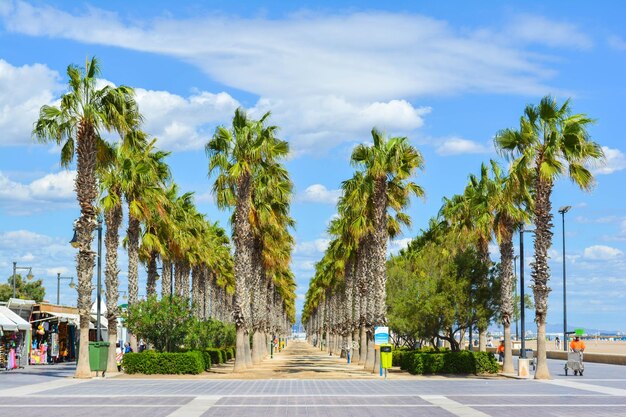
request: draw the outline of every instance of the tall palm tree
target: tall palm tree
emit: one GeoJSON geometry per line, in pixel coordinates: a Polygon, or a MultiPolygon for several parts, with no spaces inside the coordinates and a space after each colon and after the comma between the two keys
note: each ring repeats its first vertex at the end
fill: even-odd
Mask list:
{"type": "Polygon", "coordinates": [[[67,69],[69,91],[61,99],[59,106],[42,106],[32,134],[41,142],[54,142],[62,146],[61,155],[61,165],[68,166],[77,153],[77,170],[76,185],[77,199],[81,209],[80,217],[76,223],[76,231],[79,250],[77,257],[78,297],[77,304],[80,316],[79,359],[75,374],[76,378],[85,378],[90,376],[88,345],[92,287],[91,282],[93,271],[95,254],[91,249],[97,214],[96,200],[98,195],[96,168],[99,151],[102,147],[101,131],[115,131],[122,135],[136,127],[141,120],[134,98],[134,91],[127,86],[97,88],[97,78],[101,72],[97,59],[93,57],[83,69],[70,64],[67,69]]]}
{"type": "Polygon", "coordinates": [[[495,139],[496,146],[502,153],[514,160],[513,169],[527,174],[533,182],[534,201],[533,220],[535,227],[534,252],[535,258],[531,265],[531,272],[535,305],[535,320],[538,326],[537,366],[535,379],[549,379],[550,375],[547,365],[545,335],[545,329],[548,305],[550,269],[548,263],[548,251],[552,242],[552,230],[551,196],[555,181],[562,175],[567,175],[572,182],[584,190],[590,190],[594,183],[594,176],[588,168],[589,164],[604,160],[604,155],[600,145],[591,140],[587,128],[594,121],[584,114],[572,114],[569,99],[560,106],[551,96],[546,96],[536,105],[528,105],[520,118],[520,130],[508,129],[499,132],[495,139]]]}
{"type": "Polygon", "coordinates": [[[511,323],[514,313],[514,281],[513,260],[514,256],[513,243],[513,235],[520,225],[526,223],[529,219],[529,212],[532,202],[529,188],[522,182],[523,178],[514,172],[507,176],[503,176],[500,167],[492,160],[492,170],[494,174],[494,182],[495,186],[493,197],[494,222],[493,223],[495,236],[499,245],[500,257],[501,298],[500,303],[500,316],[504,331],[505,352],[503,364],[503,373],[514,373],[512,353],[511,334],[511,323]]]}
{"type": "Polygon", "coordinates": [[[422,188],[410,180],[417,170],[423,168],[423,156],[403,137],[394,137],[387,140],[378,129],[372,129],[373,142],[372,146],[361,144],[354,149],[351,159],[353,164],[363,168],[367,181],[372,184],[371,204],[372,240],[372,250],[370,258],[370,271],[373,277],[374,291],[372,300],[374,304],[373,315],[373,325],[381,325],[386,323],[386,309],[385,305],[386,295],[386,262],[387,242],[389,238],[388,230],[388,215],[387,210],[390,208],[398,212],[402,211],[409,203],[411,194],[420,197],[425,194],[422,188]]]}
{"type": "MultiPolygon", "coordinates": [[[[146,134],[140,131],[135,131],[131,134],[143,138],[148,144],[140,148],[123,148],[124,155],[119,172],[121,179],[121,189],[128,206],[127,248],[128,252],[128,304],[132,305],[138,301],[138,280],[139,250],[141,231],[141,222],[149,219],[151,215],[149,202],[153,202],[161,197],[166,182],[170,177],[169,168],[163,159],[169,154],[155,149],[156,138],[148,142],[146,134]]],[[[137,338],[132,334],[130,338],[131,347],[136,351],[137,338]]]]}
{"type": "Polygon", "coordinates": [[[213,190],[217,198],[218,208],[234,208],[233,219],[233,240],[235,247],[234,273],[236,282],[235,293],[234,318],[237,330],[237,351],[234,372],[247,369],[247,362],[251,363],[251,358],[246,353],[246,345],[249,351],[248,331],[250,324],[250,298],[249,285],[253,276],[253,259],[254,237],[250,216],[252,205],[252,196],[255,171],[263,164],[288,155],[288,143],[276,139],[273,135],[261,134],[264,123],[269,116],[268,112],[258,121],[250,120],[244,110],[240,108],[235,111],[231,129],[218,127],[213,137],[206,146],[206,151],[209,158],[209,175],[217,172],[213,190]]]}

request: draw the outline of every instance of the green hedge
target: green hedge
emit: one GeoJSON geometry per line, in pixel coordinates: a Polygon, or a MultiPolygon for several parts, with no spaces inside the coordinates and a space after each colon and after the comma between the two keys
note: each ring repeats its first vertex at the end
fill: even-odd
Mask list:
{"type": "Polygon", "coordinates": [[[221,349],[223,350],[226,361],[232,360],[235,357],[234,348],[230,347],[228,348],[221,349]]]}
{"type": "MultiPolygon", "coordinates": [[[[149,351],[145,351],[141,353],[129,353],[124,355],[122,364],[125,372],[129,374],[139,373],[146,374],[198,374],[203,372],[207,367],[206,355],[198,351],[194,351],[174,353],[149,351]]],[[[208,366],[211,366],[209,361],[208,366]]]]}
{"type": "Polygon", "coordinates": [[[497,373],[499,369],[498,365],[493,354],[486,352],[475,352],[467,351],[453,352],[449,351],[441,353],[427,353],[412,351],[406,351],[402,352],[398,352],[395,356],[396,363],[403,369],[413,374],[474,374],[497,373]]]}
{"type": "Polygon", "coordinates": [[[206,348],[205,350],[210,356],[212,365],[213,364],[220,364],[225,362],[225,354],[222,349],[216,348],[206,348]]]}

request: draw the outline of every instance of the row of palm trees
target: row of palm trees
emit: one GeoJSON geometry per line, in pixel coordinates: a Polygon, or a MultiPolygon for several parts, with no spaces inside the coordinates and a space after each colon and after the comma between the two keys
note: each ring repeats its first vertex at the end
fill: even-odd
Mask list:
{"type": "Polygon", "coordinates": [[[214,176],[213,191],[220,209],[232,209],[231,225],[233,234],[235,291],[233,313],[237,334],[234,372],[243,371],[260,362],[267,354],[269,337],[289,334],[291,325],[295,320],[295,279],[290,267],[294,239],[288,230],[296,225],[289,213],[293,185],[285,168],[280,161],[288,155],[289,147],[287,142],[276,137],[277,127],[267,123],[271,113],[266,113],[258,120],[251,119],[242,108],[235,111],[231,127],[219,127],[205,148],[209,159],[209,175],[214,176]]]}
{"type": "MultiPolygon", "coordinates": [[[[196,317],[204,319],[211,317],[231,322],[239,304],[236,295],[235,268],[228,235],[218,224],[209,222],[194,206],[192,193],[181,193],[173,181],[165,159],[169,153],[156,149],[156,141],[140,129],[142,120],[132,88],[105,86],[98,89],[99,64],[95,57],[83,69],[73,66],[68,66],[69,88],[58,106],[43,106],[32,134],[42,142],[52,141],[62,146],[61,164],[68,167],[76,155],[77,170],[76,185],[77,197],[81,210],[75,226],[79,252],[77,256],[78,306],[80,318],[79,360],[75,377],[89,377],[88,335],[92,300],[92,280],[95,254],[91,249],[98,214],[103,212],[106,229],[105,240],[106,255],[105,280],[109,343],[109,372],[115,372],[115,344],[117,331],[119,271],[117,253],[120,241],[119,231],[123,218],[123,206],[127,207],[128,226],[123,244],[128,252],[128,305],[136,303],[139,297],[139,263],[145,264],[147,272],[146,295],[157,296],[158,263],[161,263],[161,297],[176,295],[192,300],[196,317]],[[116,132],[120,139],[112,145],[102,138],[106,132],[116,132]]],[[[286,266],[290,260],[277,266],[268,250],[291,250],[282,243],[291,241],[273,230],[275,218],[267,214],[268,209],[260,204],[255,212],[262,257],[267,258],[265,269],[272,280],[263,296],[265,314],[257,314],[254,331],[285,332],[289,321],[289,302],[295,300],[293,280],[286,266]],[[280,240],[281,245],[275,245],[273,239],[280,240]],[[275,314],[277,304],[280,312],[275,314]]],[[[266,183],[267,187],[275,192],[285,191],[273,200],[263,196],[264,189],[260,186],[255,188],[256,199],[272,206],[286,201],[282,208],[287,210],[291,186],[285,173],[282,178],[289,185],[266,183]]],[[[270,167],[265,175],[278,179],[278,167],[270,167]]],[[[220,205],[231,199],[224,192],[216,197],[220,205]]],[[[131,346],[136,350],[137,338],[131,335],[131,346]]],[[[264,177],[255,177],[255,181],[270,181],[264,177]]]]}
{"type": "Polygon", "coordinates": [[[401,226],[410,226],[410,218],[403,210],[407,208],[411,196],[424,196],[423,189],[411,180],[416,171],[423,167],[423,157],[404,137],[387,138],[380,131],[372,129],[373,145],[358,145],[352,153],[351,162],[358,168],[352,177],[342,183],[342,195],[337,205],[338,217],[331,222],[328,232],[333,238],[321,261],[316,264],[316,271],[306,295],[302,317],[309,339],[326,340],[328,350],[331,354],[345,347],[353,361],[372,371],[376,370],[379,357],[374,349],[374,327],[386,324],[386,260],[388,239],[398,234],[401,226]]]}
{"type": "MultiPolygon", "coordinates": [[[[587,130],[592,121],[586,114],[572,114],[569,100],[560,105],[551,97],[544,97],[538,105],[528,105],[525,109],[518,129],[506,129],[496,133],[495,142],[497,150],[511,164],[507,173],[494,161],[481,165],[480,175],[471,175],[463,193],[444,200],[438,216],[430,221],[421,238],[430,239],[435,242],[445,233],[466,236],[477,249],[487,272],[492,265],[489,253],[489,243],[495,240],[499,246],[501,290],[499,316],[504,328],[505,345],[504,372],[513,372],[510,326],[514,312],[513,299],[514,278],[513,265],[514,254],[513,235],[528,222],[535,224],[534,259],[531,263],[532,286],[535,305],[535,318],[538,328],[537,367],[535,379],[550,379],[546,358],[545,330],[548,302],[550,270],[548,263],[548,251],[552,242],[551,194],[556,180],[565,175],[583,190],[590,190],[595,180],[589,166],[603,161],[604,155],[601,147],[591,139],[587,130]]],[[[352,183],[359,182],[356,177],[344,183],[343,194],[339,208],[340,217],[329,230],[335,237],[319,264],[307,295],[303,318],[307,323],[309,334],[325,335],[333,346],[333,329],[339,329],[338,336],[350,341],[349,331],[358,323],[365,327],[381,323],[380,317],[384,316],[384,297],[375,299],[379,305],[370,313],[362,307],[364,294],[385,294],[378,276],[372,269],[359,272],[359,256],[369,260],[385,245],[378,240],[375,247],[368,247],[362,231],[372,222],[368,216],[368,197],[364,197],[359,206],[351,197],[352,183]],[[346,215],[346,203],[352,213],[356,207],[364,217],[346,215]],[[350,257],[352,253],[360,254],[355,258],[350,257]],[[352,229],[358,225],[359,234],[352,229]]],[[[486,330],[492,315],[486,305],[482,311],[478,308],[470,325],[475,325],[479,332],[479,349],[485,350],[486,330]]],[[[486,287],[487,274],[484,280],[478,280],[475,291],[486,287]]],[[[393,231],[392,222],[388,222],[389,237],[393,231]]],[[[362,347],[359,359],[360,364],[364,351],[362,347]]],[[[373,363],[366,363],[369,370],[373,363]]]]}

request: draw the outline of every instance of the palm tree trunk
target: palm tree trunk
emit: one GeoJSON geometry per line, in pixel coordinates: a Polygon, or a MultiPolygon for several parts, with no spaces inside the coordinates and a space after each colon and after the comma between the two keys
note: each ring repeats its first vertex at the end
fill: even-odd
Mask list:
{"type": "Polygon", "coordinates": [[[156,296],[156,291],[157,269],[157,258],[158,254],[154,251],[150,251],[147,268],[147,280],[146,293],[147,297],[156,296]]]}
{"type": "Polygon", "coordinates": [[[376,290],[372,321],[373,326],[382,326],[387,323],[386,314],[386,281],[387,277],[386,266],[386,254],[388,237],[387,220],[387,181],[386,176],[376,180],[373,195],[373,224],[374,232],[372,238],[371,257],[369,261],[371,275],[374,279],[374,285],[376,290]]]}
{"type": "MultiPolygon", "coordinates": [[[[360,363],[360,346],[359,348],[353,349],[352,350],[352,354],[351,363],[356,364],[360,363]]],[[[359,330],[358,326],[357,328],[353,329],[352,337],[352,341],[354,341],[358,342],[360,337],[359,330]]]]}
{"type": "Polygon", "coordinates": [[[375,353],[374,336],[373,329],[369,329],[367,333],[367,354],[364,366],[364,369],[367,371],[374,372],[375,357],[375,353]]]}
{"type": "Polygon", "coordinates": [[[161,290],[162,298],[171,296],[171,286],[173,278],[171,274],[171,261],[169,260],[163,259],[162,264],[162,271],[161,290]]]}
{"type": "MultiPolygon", "coordinates": [[[[137,303],[138,299],[138,272],[139,254],[138,250],[139,246],[140,221],[132,215],[129,215],[128,228],[127,230],[128,240],[128,305],[130,306],[137,303]]],[[[129,333],[130,345],[134,352],[137,352],[137,336],[129,333]]]]}
{"type": "Polygon", "coordinates": [[[545,328],[548,306],[548,297],[550,290],[548,284],[550,273],[548,262],[548,253],[552,240],[552,218],[550,197],[553,185],[539,176],[536,181],[534,221],[536,227],[534,243],[535,259],[531,264],[531,275],[533,282],[533,290],[535,302],[535,320],[538,326],[537,337],[537,367],[534,379],[551,379],[547,364],[545,337],[545,328]]]}
{"type": "Polygon", "coordinates": [[[511,334],[510,328],[512,317],[514,313],[513,302],[513,293],[514,279],[512,269],[513,251],[512,230],[512,225],[507,224],[505,233],[500,242],[500,253],[501,263],[500,267],[501,273],[501,319],[504,329],[504,342],[505,348],[503,366],[503,373],[513,373],[514,371],[512,351],[511,334]]]}
{"type": "Polygon", "coordinates": [[[80,216],[76,224],[76,230],[79,247],[77,258],[78,297],[77,302],[80,318],[79,358],[75,373],[75,378],[87,378],[91,376],[88,347],[89,337],[89,325],[91,318],[92,280],[94,266],[95,254],[91,249],[91,244],[93,240],[93,232],[96,226],[96,214],[97,210],[94,204],[97,197],[97,185],[95,173],[97,152],[96,145],[96,133],[91,125],[85,122],[81,122],[77,138],[77,170],[76,183],[77,199],[81,208],[80,216]]]}
{"type": "Polygon", "coordinates": [[[186,261],[183,262],[182,271],[181,282],[182,290],[182,294],[181,294],[184,299],[190,300],[190,277],[191,269],[189,263],[186,261]]]}
{"type": "Polygon", "coordinates": [[[233,310],[233,317],[237,330],[237,344],[236,349],[237,353],[233,372],[243,371],[248,367],[246,357],[246,345],[249,351],[249,342],[246,342],[248,322],[246,303],[249,307],[250,300],[247,284],[251,281],[253,270],[252,260],[253,240],[252,229],[248,217],[251,206],[251,179],[249,175],[244,177],[238,182],[237,199],[233,224],[233,239],[235,247],[234,265],[235,285],[235,296],[233,310]]]}
{"type": "Polygon", "coordinates": [[[104,213],[106,227],[105,242],[106,254],[105,263],[105,277],[106,299],[109,349],[108,353],[107,372],[109,374],[117,372],[116,359],[117,325],[119,292],[118,291],[118,280],[119,268],[117,263],[118,259],[119,234],[119,230],[122,220],[122,208],[119,204],[104,213]]]}
{"type": "Polygon", "coordinates": [[[200,320],[204,305],[203,300],[201,297],[201,274],[199,266],[194,266],[191,271],[192,281],[192,297],[193,313],[196,318],[200,320]]]}

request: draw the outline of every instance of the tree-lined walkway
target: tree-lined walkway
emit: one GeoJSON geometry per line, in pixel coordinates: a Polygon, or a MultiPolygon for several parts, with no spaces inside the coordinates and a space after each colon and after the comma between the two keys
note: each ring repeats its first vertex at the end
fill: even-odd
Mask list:
{"type": "Polygon", "coordinates": [[[329,356],[328,353],[303,341],[290,341],[284,350],[275,354],[273,358],[267,358],[252,369],[236,373],[232,372],[233,363],[214,368],[209,374],[204,374],[202,378],[263,379],[368,379],[381,377],[365,371],[362,366],[347,364],[346,359],[338,356],[329,356]]]}

